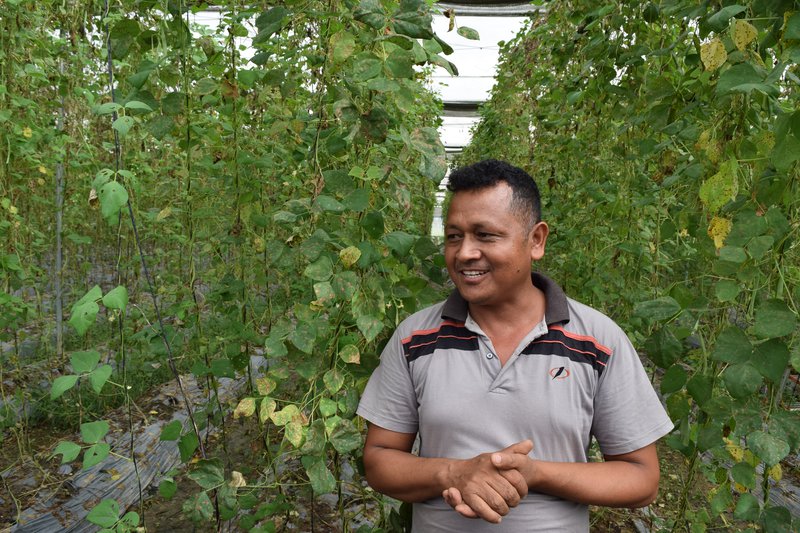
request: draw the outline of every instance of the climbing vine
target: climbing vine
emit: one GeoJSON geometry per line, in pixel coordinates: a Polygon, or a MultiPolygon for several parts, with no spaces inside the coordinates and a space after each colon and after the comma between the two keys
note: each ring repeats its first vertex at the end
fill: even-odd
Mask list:
{"type": "Polygon", "coordinates": [[[798,258],[800,126],[797,85],[800,44],[800,13],[796,2],[690,2],[668,0],[647,3],[554,1],[515,38],[503,46],[498,81],[462,162],[489,157],[505,158],[529,170],[545,192],[544,211],[554,230],[543,267],[560,281],[570,295],[602,308],[622,324],[654,366],[654,377],[677,429],[665,441],[685,458],[687,470],[677,512],[655,523],[667,530],[701,531],[713,527],[758,527],[768,531],[793,531],[791,512],[779,499],[771,498],[786,469],[797,469],[785,461],[800,448],[800,420],[793,409],[797,389],[791,380],[800,368],[797,334],[800,270],[798,258]],[[699,503],[688,498],[693,484],[703,475],[712,486],[707,501],[699,503]]]}

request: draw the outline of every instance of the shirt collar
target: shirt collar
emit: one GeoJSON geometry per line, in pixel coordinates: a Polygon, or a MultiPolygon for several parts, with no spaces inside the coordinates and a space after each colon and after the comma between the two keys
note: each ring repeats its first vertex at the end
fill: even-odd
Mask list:
{"type": "MultiPolygon", "coordinates": [[[[548,326],[568,322],[570,318],[566,294],[554,281],[543,275],[535,272],[531,274],[533,284],[543,292],[545,297],[545,318],[548,326]]],[[[440,316],[462,322],[466,321],[468,314],[468,304],[456,289],[451,292],[444,305],[440,316]]]]}

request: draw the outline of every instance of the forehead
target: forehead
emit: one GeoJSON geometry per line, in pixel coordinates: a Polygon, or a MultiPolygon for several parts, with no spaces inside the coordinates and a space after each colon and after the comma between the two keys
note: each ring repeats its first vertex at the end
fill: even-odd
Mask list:
{"type": "Polygon", "coordinates": [[[507,223],[518,217],[512,211],[513,190],[506,184],[502,182],[494,186],[478,189],[454,192],[450,199],[447,211],[447,223],[468,219],[472,222],[482,221],[486,223],[507,223]]]}

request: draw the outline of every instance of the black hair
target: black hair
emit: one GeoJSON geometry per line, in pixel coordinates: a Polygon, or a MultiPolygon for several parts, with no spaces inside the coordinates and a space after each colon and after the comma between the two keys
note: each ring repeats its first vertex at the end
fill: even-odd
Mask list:
{"type": "Polygon", "coordinates": [[[530,230],[541,218],[541,203],[539,190],[533,178],[525,171],[506,162],[493,159],[488,159],[455,170],[449,175],[448,190],[452,192],[466,191],[483,189],[492,187],[501,182],[507,183],[512,190],[512,202],[511,209],[528,218],[530,230]]]}

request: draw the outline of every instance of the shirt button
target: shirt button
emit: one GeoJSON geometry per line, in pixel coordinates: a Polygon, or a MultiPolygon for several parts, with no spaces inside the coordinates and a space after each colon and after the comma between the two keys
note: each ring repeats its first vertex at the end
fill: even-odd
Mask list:
{"type": "Polygon", "coordinates": [[[491,359],[495,356],[490,352],[486,354],[486,358],[489,359],[491,359]]]}

